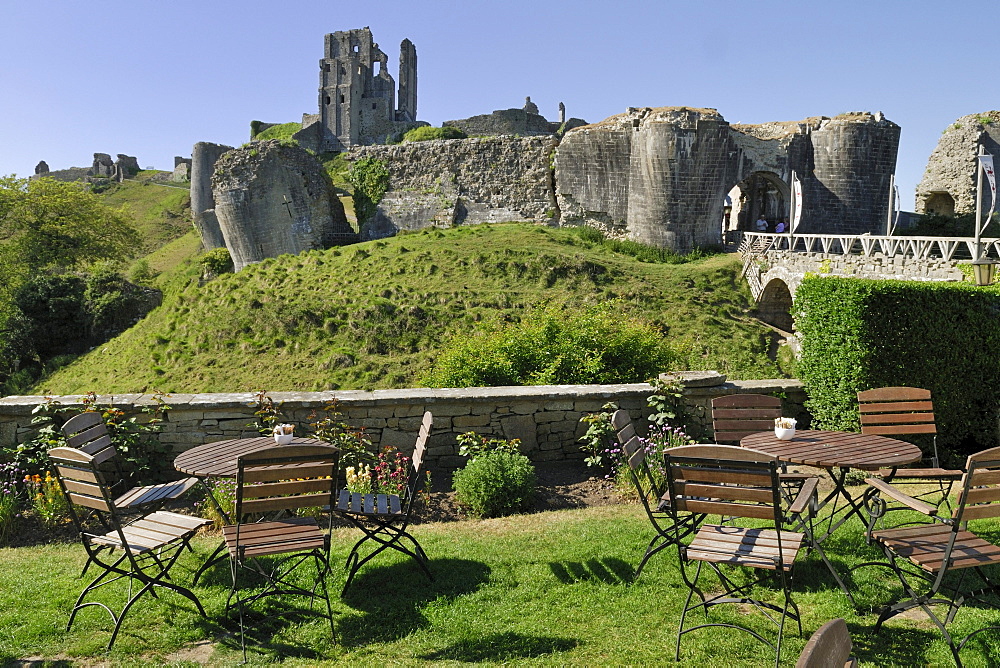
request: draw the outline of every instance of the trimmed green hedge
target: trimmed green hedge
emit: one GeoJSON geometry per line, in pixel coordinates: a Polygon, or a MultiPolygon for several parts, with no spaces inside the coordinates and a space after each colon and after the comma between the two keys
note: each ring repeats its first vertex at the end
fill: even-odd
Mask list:
{"type": "Polygon", "coordinates": [[[792,314],[803,342],[799,373],[809,395],[806,405],[819,428],[857,431],[860,427],[857,412],[856,391],[885,386],[912,386],[930,389],[935,405],[939,450],[948,465],[963,465],[967,454],[997,445],[1000,398],[1000,292],[961,284],[896,281],[878,281],[829,277],[807,277],[797,290],[792,314]]]}

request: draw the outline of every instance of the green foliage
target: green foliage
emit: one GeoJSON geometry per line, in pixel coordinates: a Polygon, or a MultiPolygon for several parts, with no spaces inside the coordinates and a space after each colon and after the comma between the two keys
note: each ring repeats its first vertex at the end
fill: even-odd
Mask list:
{"type": "Polygon", "coordinates": [[[374,216],[377,205],[381,200],[389,186],[389,173],[385,163],[377,158],[367,157],[359,160],[350,167],[347,178],[354,187],[353,199],[355,211],[359,225],[374,216]]]}
{"type": "Polygon", "coordinates": [[[497,449],[479,455],[454,474],[453,481],[457,501],[473,515],[479,517],[494,517],[529,510],[535,494],[536,479],[534,467],[525,455],[497,449]]]}
{"type": "Polygon", "coordinates": [[[76,268],[101,259],[118,259],[131,256],[139,247],[140,239],[126,210],[109,208],[80,184],[61,182],[46,177],[32,180],[3,177],[0,181],[0,236],[4,244],[28,271],[53,267],[76,268]]]}
{"type": "Polygon", "coordinates": [[[818,426],[829,429],[858,430],[856,391],[884,386],[916,386],[931,390],[935,405],[939,449],[950,451],[952,464],[961,464],[967,454],[997,444],[997,410],[1000,405],[1000,330],[996,323],[1000,297],[995,290],[952,284],[817,277],[805,279],[797,291],[793,314],[803,342],[799,371],[809,395],[806,405],[818,426]]]}
{"type": "Polygon", "coordinates": [[[216,276],[233,271],[234,265],[228,249],[224,247],[210,249],[204,253],[199,260],[199,262],[205,273],[216,276]]]}
{"type": "Polygon", "coordinates": [[[639,382],[675,366],[679,357],[654,327],[640,319],[622,314],[622,304],[612,303],[569,312],[561,308],[534,309],[526,313],[519,324],[494,323],[471,336],[455,337],[445,349],[427,380],[430,386],[449,387],[639,382]]]}
{"type": "Polygon", "coordinates": [[[520,439],[509,440],[499,439],[491,439],[473,432],[467,432],[458,436],[456,440],[459,445],[459,456],[467,457],[471,461],[488,452],[501,451],[516,453],[520,453],[520,439]]]}
{"type": "Polygon", "coordinates": [[[579,439],[582,443],[581,448],[586,454],[584,462],[590,467],[610,466],[619,452],[616,433],[612,421],[612,416],[618,409],[617,404],[609,402],[603,405],[601,412],[584,414],[579,421],[588,425],[587,430],[583,436],[579,439]]]}
{"type": "Polygon", "coordinates": [[[325,403],[322,416],[314,410],[308,418],[315,438],[332,444],[340,448],[340,465],[342,470],[356,468],[359,474],[361,469],[373,460],[374,445],[364,429],[355,429],[350,427],[344,419],[336,398],[325,403]]]}
{"type": "MultiPolygon", "coordinates": [[[[251,139],[258,141],[263,141],[275,139],[284,141],[291,140],[293,135],[301,130],[302,126],[301,122],[291,122],[272,126],[262,131],[256,131],[252,121],[251,126],[251,139]]],[[[260,123],[256,121],[258,129],[260,127],[260,123]]]]}
{"type": "MultiPolygon", "coordinates": [[[[935,214],[922,215],[914,227],[906,230],[905,234],[915,236],[939,236],[972,237],[975,233],[975,213],[957,215],[953,217],[935,214]]],[[[1000,215],[995,214],[983,230],[982,237],[993,237],[1000,236],[1000,215]]]]}
{"type": "Polygon", "coordinates": [[[24,283],[14,296],[14,305],[25,318],[21,321],[26,331],[21,336],[32,342],[35,352],[43,358],[66,351],[75,344],[81,345],[87,340],[88,320],[85,304],[86,282],[78,276],[67,274],[52,275],[41,273],[33,276],[24,283]]]}
{"type": "Polygon", "coordinates": [[[442,127],[421,126],[407,131],[403,136],[403,143],[436,140],[464,139],[467,138],[467,134],[458,128],[448,126],[442,127]]]}

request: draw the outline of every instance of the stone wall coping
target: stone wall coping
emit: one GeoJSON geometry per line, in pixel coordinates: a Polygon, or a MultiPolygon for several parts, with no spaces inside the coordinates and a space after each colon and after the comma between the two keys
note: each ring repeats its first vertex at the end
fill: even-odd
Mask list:
{"type": "MultiPolygon", "coordinates": [[[[627,384],[477,387],[471,388],[416,388],[364,391],[284,392],[267,392],[270,399],[289,408],[320,406],[335,398],[343,407],[411,404],[424,405],[489,400],[547,400],[586,397],[611,399],[616,397],[633,396],[645,398],[654,388],[648,383],[627,384]]],[[[247,407],[255,404],[256,392],[237,393],[171,394],[162,398],[172,409],[225,408],[247,407]]],[[[49,399],[54,399],[66,406],[83,405],[84,394],[61,396],[11,396],[0,398],[0,412],[10,415],[29,415],[33,408],[49,399]]],[[[98,405],[152,405],[156,403],[153,394],[131,394],[109,395],[97,395],[98,405]]]]}
{"type": "Polygon", "coordinates": [[[769,394],[776,392],[805,392],[804,384],[798,379],[768,379],[766,380],[752,380],[730,381],[711,387],[694,387],[685,389],[685,396],[716,396],[722,394],[754,393],[769,394]]]}

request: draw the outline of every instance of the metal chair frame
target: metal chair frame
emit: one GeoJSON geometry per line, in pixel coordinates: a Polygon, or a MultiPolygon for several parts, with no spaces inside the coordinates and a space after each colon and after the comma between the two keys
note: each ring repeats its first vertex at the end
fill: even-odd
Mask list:
{"type": "Polygon", "coordinates": [[[169,572],[199,527],[211,524],[208,520],[156,510],[138,517],[124,517],[117,507],[101,465],[115,455],[111,449],[92,455],[73,448],[63,447],[50,450],[49,455],[55,466],[60,486],[69,503],[69,512],[88,556],[88,565],[93,564],[104,570],[83,589],[71,611],[66,630],[70,630],[78,612],[86,607],[97,606],[108,612],[115,624],[106,649],[111,650],[127,614],[147,591],[156,598],[156,587],[171,590],[191,600],[201,615],[206,616],[199,599],[188,589],[170,581],[169,572]],[[124,578],[129,579],[129,598],[119,613],[100,601],[84,601],[91,592],[124,578]],[[86,528],[77,507],[100,512],[109,530],[106,534],[91,533],[86,528]],[[115,561],[104,560],[104,549],[118,549],[122,552],[115,561]],[[132,594],[133,582],[142,585],[132,594]]]}
{"type": "Polygon", "coordinates": [[[668,511],[669,497],[666,493],[665,480],[661,482],[656,479],[648,465],[647,453],[635,431],[628,412],[624,410],[617,410],[612,416],[612,421],[623,456],[623,461],[627,463],[631,479],[648,518],[655,531],[635,572],[635,579],[639,578],[644,567],[651,557],[693,532],[704,516],[690,513],[677,517],[668,511]],[[680,532],[676,525],[680,521],[680,532]]]}
{"type": "MultiPolygon", "coordinates": [[[[119,513],[125,514],[146,513],[160,509],[168,503],[181,497],[199,481],[192,477],[173,482],[135,487],[130,487],[129,476],[124,470],[121,459],[110,438],[106,424],[100,413],[95,411],[87,411],[73,416],[60,427],[68,446],[94,456],[109,450],[113,455],[102,459],[101,469],[105,480],[114,496],[115,506],[119,513]]],[[[105,517],[104,513],[91,509],[91,513],[107,528],[111,528],[105,517]]],[[[85,575],[92,562],[89,558],[79,576],[85,575]]],[[[111,545],[103,549],[113,550],[111,545]]]]}
{"type": "Polygon", "coordinates": [[[333,446],[317,445],[282,445],[261,450],[238,457],[235,515],[236,523],[223,527],[224,538],[229,552],[233,585],[226,602],[226,610],[237,606],[244,663],[247,659],[244,617],[244,607],[268,596],[301,595],[310,597],[310,610],[320,591],[325,602],[332,636],[336,636],[332,607],[325,581],[329,570],[331,517],[324,532],[314,517],[295,517],[294,511],[301,508],[321,508],[329,504],[336,494],[339,450],[333,446]],[[309,560],[315,564],[317,574],[311,590],[290,581],[289,575],[309,560]],[[261,589],[247,596],[241,596],[240,575],[245,569],[264,577],[265,583],[261,589]],[[267,520],[265,515],[290,512],[293,516],[267,520]]]}
{"type": "Polygon", "coordinates": [[[423,481],[421,470],[427,442],[433,423],[431,412],[425,412],[418,434],[408,474],[406,495],[405,499],[395,494],[364,494],[351,492],[345,488],[340,491],[339,498],[334,510],[362,532],[362,536],[353,546],[345,562],[348,574],[342,590],[343,596],[362,566],[387,549],[392,549],[412,558],[432,582],[434,577],[430,570],[428,557],[419,543],[408,530],[413,504],[423,481]],[[370,541],[376,543],[377,547],[362,558],[361,550],[370,541]]]}
{"type": "Polygon", "coordinates": [[[682,577],[689,590],[678,627],[675,657],[679,661],[682,635],[707,627],[725,627],[743,631],[775,650],[775,666],[779,665],[781,647],[786,619],[794,620],[802,634],[799,609],[792,597],[793,563],[803,545],[811,539],[809,534],[783,530],[783,526],[803,514],[811,515],[816,493],[815,481],[803,486],[803,491],[786,510],[782,508],[783,492],[779,475],[780,465],[771,455],[740,447],[723,445],[694,445],[675,448],[665,453],[669,511],[674,516],[682,577]],[[708,615],[709,608],[730,603],[752,605],[778,627],[777,640],[773,642],[747,626],[724,622],[708,622],[685,628],[687,613],[701,609],[708,615]],[[681,540],[680,516],[682,512],[764,520],[774,528],[744,528],[727,524],[707,524],[700,521],[695,537],[686,544],[681,540]],[[775,578],[783,593],[783,606],[750,596],[757,584],[775,578]],[[763,570],[762,576],[745,584],[737,584],[718,567],[723,563],[763,570]],[[698,585],[706,563],[719,579],[724,591],[708,597],[698,585]],[[697,562],[693,576],[689,572],[692,562],[697,562]],[[700,601],[691,605],[696,593],[700,601]]]}
{"type": "MultiPolygon", "coordinates": [[[[861,433],[882,435],[891,437],[900,436],[926,435],[931,437],[932,451],[929,469],[897,469],[891,480],[896,485],[906,485],[937,482],[937,490],[915,494],[916,498],[927,499],[934,494],[940,494],[934,505],[938,507],[945,506],[951,512],[950,494],[953,486],[961,477],[963,471],[942,469],[937,446],[937,430],[931,393],[928,389],[902,386],[878,388],[857,392],[861,433]]],[[[887,478],[887,472],[879,472],[880,477],[887,478]]]]}
{"type": "Polygon", "coordinates": [[[942,516],[940,508],[911,497],[887,482],[875,477],[867,481],[873,488],[868,538],[882,549],[887,562],[873,562],[891,568],[904,589],[905,598],[883,607],[874,628],[876,635],[885,621],[912,608],[919,607],[939,629],[950,648],[957,665],[962,666],[959,653],[973,637],[987,630],[1000,630],[1000,626],[987,626],[973,631],[957,642],[947,628],[965,602],[984,599],[987,594],[1000,595],[1000,583],[990,578],[984,571],[985,566],[1000,563],[1000,548],[968,530],[967,523],[971,520],[1000,517],[1000,448],[991,448],[969,456],[952,517],[942,516]],[[928,523],[918,526],[906,525],[889,529],[874,530],[879,518],[887,510],[886,498],[929,517],[928,523]],[[970,570],[981,580],[975,587],[965,585],[970,570]],[[931,606],[944,605],[949,607],[943,618],[935,614],[931,606]],[[956,581],[947,579],[948,573],[962,570],[956,581]],[[925,584],[926,593],[919,593],[915,580],[925,584]]]}

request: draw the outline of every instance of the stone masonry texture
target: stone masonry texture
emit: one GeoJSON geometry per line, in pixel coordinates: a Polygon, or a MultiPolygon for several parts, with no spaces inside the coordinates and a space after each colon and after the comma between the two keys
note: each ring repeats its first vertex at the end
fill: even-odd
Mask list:
{"type": "MultiPolygon", "coordinates": [[[[653,386],[643,383],[616,385],[545,386],[450,389],[412,389],[270,394],[287,421],[297,426],[296,433],[307,435],[311,412],[319,412],[335,396],[346,421],[352,428],[363,428],[377,447],[391,446],[408,454],[413,446],[424,410],[433,412],[434,420],[427,458],[429,468],[446,471],[465,465],[459,454],[455,436],[470,431],[495,438],[520,439],[522,451],[534,461],[583,460],[579,439],[587,429],[580,419],[586,413],[600,412],[609,401],[630,412],[641,434],[650,411],[646,399],[653,391],[653,386]]],[[[227,439],[256,436],[254,396],[250,393],[233,394],[180,394],[166,397],[168,407],[159,440],[170,447],[173,456],[196,445],[227,439]]],[[[734,381],[710,387],[688,387],[683,394],[692,435],[706,442],[711,440],[711,399],[716,396],[752,392],[782,395],[786,416],[797,418],[799,426],[807,427],[809,418],[803,407],[805,393],[797,380],[734,381]]],[[[32,438],[37,430],[31,425],[32,409],[45,401],[45,397],[13,396],[0,399],[0,446],[9,447],[32,438]]],[[[154,403],[149,395],[98,396],[98,406],[112,402],[128,415],[138,415],[142,407],[154,403]]],[[[83,407],[80,396],[52,397],[68,408],[83,407]]]]}
{"type": "MultiPolygon", "coordinates": [[[[961,117],[945,129],[929,159],[924,175],[917,188],[916,211],[920,213],[937,213],[947,215],[971,213],[975,212],[976,158],[980,144],[1000,165],[1000,111],[988,111],[961,117]]],[[[988,210],[990,203],[989,189],[984,185],[984,211],[988,210]]]]}

